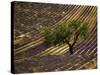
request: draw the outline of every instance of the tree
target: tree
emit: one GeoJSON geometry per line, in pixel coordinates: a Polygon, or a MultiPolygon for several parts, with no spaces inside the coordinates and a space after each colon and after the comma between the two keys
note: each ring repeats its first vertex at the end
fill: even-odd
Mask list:
{"type": "Polygon", "coordinates": [[[58,45],[66,43],[69,47],[70,54],[73,54],[73,48],[75,44],[76,44],[79,39],[86,39],[88,32],[88,24],[84,22],[84,23],[80,21],[74,20],[72,21],[67,23],[63,23],[60,25],[55,26],[57,27],[45,27],[43,31],[44,36],[46,41],[45,41],[47,45],[51,45],[49,46],[55,45],[57,45],[60,44],[58,45]]]}

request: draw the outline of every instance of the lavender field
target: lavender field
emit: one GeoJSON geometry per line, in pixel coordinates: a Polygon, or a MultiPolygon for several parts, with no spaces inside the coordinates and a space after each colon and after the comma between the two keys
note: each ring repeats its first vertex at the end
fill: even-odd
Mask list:
{"type": "Polygon", "coordinates": [[[25,73],[44,72],[61,71],[76,70],[95,69],[97,68],[97,7],[95,6],[74,5],[62,4],[63,5],[57,4],[50,4],[40,3],[22,2],[15,2],[14,15],[15,16],[14,21],[15,24],[13,25],[15,26],[14,31],[14,64],[15,68],[14,69],[15,73],[25,73]],[[38,28],[40,28],[44,26],[49,26],[56,27],[62,23],[71,21],[73,20],[80,20],[83,22],[87,22],[88,24],[89,29],[89,33],[88,37],[84,40],[78,40],[78,41],[75,45],[73,51],[74,52],[73,55],[70,55],[68,46],[65,44],[64,44],[57,46],[47,46],[45,43],[45,39],[42,33],[42,29],[40,33],[38,30],[38,28]]]}

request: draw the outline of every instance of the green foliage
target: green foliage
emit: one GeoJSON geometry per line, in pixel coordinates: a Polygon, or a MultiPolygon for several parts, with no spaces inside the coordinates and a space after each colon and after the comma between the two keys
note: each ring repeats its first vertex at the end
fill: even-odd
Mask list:
{"type": "Polygon", "coordinates": [[[80,27],[81,23],[81,21],[78,21],[75,20],[71,21],[68,25],[68,26],[70,29],[71,30],[75,30],[80,27]]]}
{"type": "Polygon", "coordinates": [[[85,40],[87,36],[89,31],[88,30],[87,24],[88,25],[87,23],[83,23],[81,27],[80,28],[79,33],[80,31],[80,36],[84,38],[85,40]]]}
{"type": "Polygon", "coordinates": [[[46,27],[44,28],[44,32],[43,33],[46,40],[46,43],[49,45],[54,45],[61,44],[65,42],[69,45],[74,45],[79,38],[79,37],[82,38],[86,38],[88,31],[87,23],[82,23],[81,21],[77,21],[76,20],[72,21],[68,23],[61,23],[63,24],[56,26],[58,27],[46,27]]]}

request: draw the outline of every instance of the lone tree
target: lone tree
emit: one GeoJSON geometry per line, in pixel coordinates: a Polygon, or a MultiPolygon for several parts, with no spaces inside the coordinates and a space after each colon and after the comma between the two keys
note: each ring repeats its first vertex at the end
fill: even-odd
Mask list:
{"type": "Polygon", "coordinates": [[[79,39],[86,39],[88,32],[88,26],[87,28],[88,24],[84,22],[84,23],[80,21],[74,20],[72,21],[67,23],[63,23],[60,25],[55,26],[57,27],[45,27],[43,31],[44,36],[46,41],[44,41],[48,44],[46,45],[51,45],[49,46],[60,44],[58,45],[66,43],[69,47],[70,54],[73,54],[73,47],[77,42],[79,39]]]}

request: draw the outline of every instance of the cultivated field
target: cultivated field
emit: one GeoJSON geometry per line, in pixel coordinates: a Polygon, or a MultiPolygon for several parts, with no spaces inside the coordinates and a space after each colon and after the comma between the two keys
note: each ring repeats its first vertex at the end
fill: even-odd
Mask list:
{"type": "Polygon", "coordinates": [[[55,4],[57,5],[51,4],[47,4],[29,3],[17,3],[16,1],[15,6],[15,16],[16,16],[14,20],[15,24],[14,33],[14,57],[15,73],[20,73],[39,72],[58,71],[73,70],[92,69],[96,69],[97,67],[97,8],[94,6],[90,6],[72,5],[63,5],[55,4]],[[87,39],[85,40],[78,40],[74,47],[74,54],[72,55],[70,55],[68,46],[65,44],[59,46],[55,46],[47,47],[44,42],[45,42],[45,40],[43,36],[42,31],[42,29],[40,33],[38,30],[35,30],[44,26],[50,26],[54,27],[59,25],[64,22],[68,22],[73,20],[80,20],[88,23],[89,30],[89,34],[87,39]]]}

